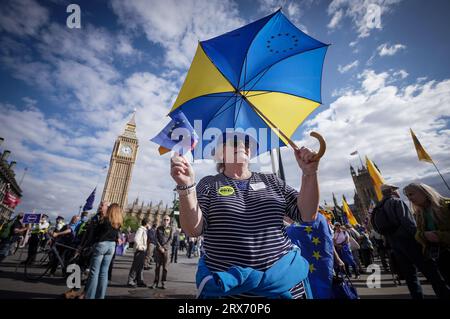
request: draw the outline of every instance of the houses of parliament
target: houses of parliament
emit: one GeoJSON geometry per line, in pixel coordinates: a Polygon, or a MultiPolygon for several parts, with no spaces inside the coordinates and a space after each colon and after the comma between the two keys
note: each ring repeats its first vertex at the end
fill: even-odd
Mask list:
{"type": "Polygon", "coordinates": [[[132,118],[128,121],[122,134],[117,137],[111,154],[108,172],[104,186],[101,200],[111,203],[118,203],[124,212],[124,217],[129,216],[137,217],[140,221],[145,217],[149,218],[152,223],[160,224],[163,216],[172,213],[172,209],[166,203],[165,208],[161,200],[156,206],[151,203],[145,205],[143,201],[139,204],[139,199],[137,198],[130,204],[128,204],[128,193],[132,177],[132,172],[137,156],[139,145],[136,133],[135,113],[133,113],[132,118]]]}

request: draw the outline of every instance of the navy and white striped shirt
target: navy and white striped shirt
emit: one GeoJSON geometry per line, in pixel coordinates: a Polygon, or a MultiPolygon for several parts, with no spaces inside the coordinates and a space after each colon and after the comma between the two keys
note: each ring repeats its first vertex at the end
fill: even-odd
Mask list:
{"type": "MultiPolygon", "coordinates": [[[[251,267],[260,271],[264,271],[293,248],[293,244],[287,236],[283,222],[283,217],[287,215],[291,220],[300,221],[300,215],[297,204],[298,192],[273,174],[252,173],[246,186],[242,182],[228,177],[221,173],[214,176],[208,176],[201,179],[197,186],[197,196],[199,205],[203,215],[203,229],[205,260],[206,264],[211,271],[225,271],[232,266],[251,267]]],[[[294,298],[304,298],[304,290],[302,282],[290,290],[294,298]]],[[[239,297],[251,297],[246,294],[239,297]]]]}

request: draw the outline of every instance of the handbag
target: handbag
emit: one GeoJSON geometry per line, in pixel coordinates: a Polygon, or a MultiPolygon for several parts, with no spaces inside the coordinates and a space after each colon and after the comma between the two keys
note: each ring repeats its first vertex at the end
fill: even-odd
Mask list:
{"type": "Polygon", "coordinates": [[[355,287],[353,286],[351,281],[347,274],[342,273],[342,271],[338,271],[333,278],[332,285],[332,299],[345,299],[350,300],[359,299],[359,297],[355,287]]]}

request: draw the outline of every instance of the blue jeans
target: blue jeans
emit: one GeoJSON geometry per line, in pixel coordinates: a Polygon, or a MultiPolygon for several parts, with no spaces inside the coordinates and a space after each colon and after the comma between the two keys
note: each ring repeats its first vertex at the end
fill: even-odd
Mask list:
{"type": "Polygon", "coordinates": [[[99,242],[95,245],[93,255],[91,259],[90,266],[90,271],[88,280],[85,288],[86,292],[85,297],[87,299],[104,299],[108,283],[108,272],[111,261],[114,254],[115,250],[116,243],[111,241],[102,241],[104,242],[99,242]]]}

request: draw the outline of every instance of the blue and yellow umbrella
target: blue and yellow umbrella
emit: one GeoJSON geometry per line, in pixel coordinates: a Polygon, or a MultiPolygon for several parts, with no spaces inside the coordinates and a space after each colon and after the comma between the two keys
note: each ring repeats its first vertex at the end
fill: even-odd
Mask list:
{"type": "Polygon", "coordinates": [[[266,146],[259,149],[259,154],[276,147],[290,144],[293,148],[298,147],[290,140],[298,127],[321,103],[321,81],[323,64],[328,45],[309,36],[293,25],[279,10],[273,14],[235,30],[206,41],[199,42],[196,53],[183,85],[170,113],[181,110],[193,126],[195,120],[202,120],[201,132],[196,132],[200,137],[209,128],[217,128],[224,132],[228,129],[257,129],[258,139],[265,138],[266,146]],[[259,128],[267,128],[267,137],[261,137],[259,128]],[[279,138],[276,145],[270,137],[271,131],[279,138]]]}

